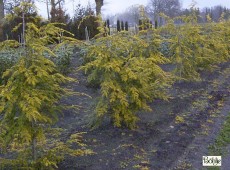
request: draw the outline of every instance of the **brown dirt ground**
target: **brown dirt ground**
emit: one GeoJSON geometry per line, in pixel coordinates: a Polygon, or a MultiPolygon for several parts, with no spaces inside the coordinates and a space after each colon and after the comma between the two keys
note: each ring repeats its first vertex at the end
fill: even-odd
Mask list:
{"type": "MultiPolygon", "coordinates": [[[[129,170],[136,169],[165,170],[176,169],[202,169],[202,156],[208,155],[208,145],[212,144],[219,131],[226,116],[230,111],[230,62],[220,65],[220,68],[211,73],[209,72],[202,72],[202,82],[185,82],[175,83],[170,93],[172,98],[168,101],[157,100],[150,104],[153,112],[139,112],[140,121],[136,130],[130,130],[123,128],[116,128],[111,125],[109,119],[104,121],[100,127],[92,131],[88,125],[94,112],[93,107],[96,98],[99,94],[98,90],[86,86],[86,78],[82,72],[74,72],[68,76],[76,78],[80,81],[68,85],[75,91],[85,93],[93,97],[91,98],[85,96],[71,97],[62,102],[69,104],[78,104],[82,106],[77,114],[70,111],[66,111],[57,126],[67,129],[68,133],[81,132],[87,132],[84,136],[84,141],[88,146],[88,148],[93,150],[96,154],[80,157],[67,157],[59,166],[59,170],[114,170],[125,169],[129,170]]],[[[80,60],[75,56],[72,62],[72,68],[78,68],[80,60]]],[[[230,167],[228,154],[223,161],[223,168],[230,167]]]]}

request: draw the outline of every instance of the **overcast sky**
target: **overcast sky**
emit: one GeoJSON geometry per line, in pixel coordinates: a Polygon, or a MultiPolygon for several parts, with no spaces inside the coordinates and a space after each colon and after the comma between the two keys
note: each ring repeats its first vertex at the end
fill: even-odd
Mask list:
{"type": "MultiPolygon", "coordinates": [[[[105,15],[118,13],[123,11],[127,8],[132,5],[139,4],[147,5],[150,0],[104,0],[104,5],[102,9],[102,13],[105,15]]],[[[196,0],[197,4],[197,7],[203,8],[206,7],[210,7],[218,5],[226,6],[226,7],[230,8],[230,0],[196,0]]],[[[68,13],[72,14],[75,6],[79,3],[80,3],[84,6],[86,6],[88,3],[89,1],[92,5],[92,7],[95,7],[95,1],[93,0],[65,0],[66,4],[65,7],[68,13]]],[[[47,16],[46,11],[46,7],[44,3],[38,3],[37,6],[40,14],[45,17],[47,16]]],[[[192,0],[180,0],[183,8],[189,8],[189,7],[192,2],[192,0]]]]}

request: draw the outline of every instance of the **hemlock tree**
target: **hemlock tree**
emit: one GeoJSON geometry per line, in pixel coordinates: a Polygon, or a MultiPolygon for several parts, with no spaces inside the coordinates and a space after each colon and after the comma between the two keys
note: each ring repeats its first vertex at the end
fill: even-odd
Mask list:
{"type": "Polygon", "coordinates": [[[203,39],[200,34],[201,32],[201,27],[197,24],[195,16],[190,16],[182,18],[186,24],[178,27],[176,26],[175,25],[173,20],[169,20],[167,26],[161,30],[165,30],[164,29],[169,32],[170,38],[168,41],[170,43],[169,47],[171,51],[171,58],[172,62],[176,65],[175,71],[174,69],[176,75],[186,80],[200,80],[200,76],[197,69],[197,64],[198,60],[197,60],[200,56],[200,61],[206,59],[201,55],[202,49],[202,45],[203,39]]]}
{"type": "Polygon", "coordinates": [[[230,57],[230,49],[229,45],[230,39],[230,30],[229,25],[230,25],[228,20],[225,20],[225,13],[222,13],[221,17],[219,19],[219,23],[216,24],[216,23],[211,22],[211,18],[207,19],[209,21],[203,29],[203,34],[206,44],[205,44],[208,48],[214,52],[213,56],[212,57],[214,61],[210,64],[217,64],[228,61],[230,57]]]}
{"type": "MultiPolygon", "coordinates": [[[[157,98],[163,99],[167,99],[166,88],[170,85],[171,77],[169,73],[163,71],[159,65],[167,62],[168,60],[163,57],[160,52],[154,50],[154,48],[150,48],[150,45],[137,36],[132,36],[127,32],[120,32],[119,34],[96,39],[95,43],[89,46],[85,52],[85,58],[86,64],[82,68],[88,75],[88,82],[97,82],[100,87],[100,91],[101,95],[96,105],[95,112],[95,125],[98,126],[105,116],[109,116],[116,127],[126,126],[132,129],[136,127],[136,123],[138,120],[137,111],[142,110],[151,110],[147,103],[157,98]]],[[[154,40],[156,45],[159,42],[156,37],[154,40]]]]}
{"type": "MultiPolygon", "coordinates": [[[[11,68],[5,71],[3,75],[4,82],[0,87],[0,111],[1,115],[0,124],[0,144],[5,151],[6,152],[14,153],[11,158],[0,158],[0,165],[10,169],[18,168],[33,169],[52,169],[57,168],[57,163],[61,161],[66,154],[77,156],[92,153],[88,150],[80,149],[75,150],[71,149],[72,142],[65,143],[52,137],[53,133],[52,132],[48,133],[49,127],[58,120],[58,114],[64,107],[59,104],[59,100],[64,96],[71,93],[71,91],[62,87],[61,84],[68,82],[73,80],[58,73],[53,62],[43,55],[47,54],[53,56],[54,54],[50,48],[46,47],[49,43],[55,43],[57,38],[63,30],[57,27],[53,24],[49,24],[40,28],[35,25],[30,23],[27,27],[25,39],[26,45],[19,61],[11,68]],[[45,137],[49,134],[49,139],[45,137]]],[[[72,140],[76,139],[75,143],[80,144],[79,135],[78,134],[71,136],[72,140]]],[[[5,42],[1,44],[4,46],[5,42]]],[[[69,38],[70,41],[74,40],[69,38]]]]}
{"type": "MultiPolygon", "coordinates": [[[[168,24],[162,29],[164,34],[168,33],[169,40],[165,40],[169,43],[169,48],[171,52],[171,59],[176,67],[174,71],[180,78],[191,81],[192,80],[200,80],[200,71],[206,69],[212,69],[218,64],[229,60],[229,53],[228,49],[229,47],[228,42],[228,38],[229,29],[227,25],[228,22],[223,21],[219,24],[213,23],[205,24],[204,28],[199,24],[197,23],[197,19],[196,10],[193,8],[191,8],[192,13],[188,16],[179,17],[183,22],[183,24],[179,26],[175,26],[174,21],[168,18],[168,24]]],[[[211,20],[210,18],[207,20],[211,20]]]]}
{"type": "Polygon", "coordinates": [[[145,10],[143,6],[140,11],[140,16],[141,16],[139,20],[139,30],[142,31],[142,30],[146,30],[150,29],[151,31],[152,26],[151,28],[150,20],[147,15],[145,10]]]}
{"type": "Polygon", "coordinates": [[[72,21],[68,24],[68,28],[71,33],[73,33],[75,38],[81,40],[85,40],[86,37],[85,32],[86,26],[89,33],[89,37],[90,39],[92,38],[99,33],[98,28],[97,30],[98,25],[98,22],[96,22],[98,19],[99,18],[94,15],[94,12],[90,6],[89,6],[86,8],[85,8],[80,4],[78,4],[76,9],[75,12],[73,19],[70,20],[72,21]]]}

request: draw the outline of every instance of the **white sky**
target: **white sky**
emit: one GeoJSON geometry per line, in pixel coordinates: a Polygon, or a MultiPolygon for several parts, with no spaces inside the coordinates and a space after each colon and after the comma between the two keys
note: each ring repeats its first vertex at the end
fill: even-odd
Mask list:
{"type": "MultiPolygon", "coordinates": [[[[132,5],[139,4],[147,5],[149,1],[150,0],[104,0],[104,5],[102,9],[102,13],[105,15],[118,13],[124,11],[124,10],[132,5]]],[[[218,5],[226,6],[226,7],[230,8],[230,0],[196,0],[197,4],[197,7],[203,8],[206,7],[210,7],[218,5]]],[[[89,2],[91,3],[92,7],[95,7],[95,1],[93,0],[65,0],[66,3],[65,8],[70,15],[74,14],[73,13],[74,6],[76,6],[79,2],[84,6],[86,6],[88,3],[89,2]]],[[[38,11],[42,16],[47,18],[47,15],[45,3],[39,2],[38,4],[37,2],[38,11]]],[[[192,0],[180,0],[182,4],[183,8],[189,8],[189,7],[192,2],[192,0]]]]}

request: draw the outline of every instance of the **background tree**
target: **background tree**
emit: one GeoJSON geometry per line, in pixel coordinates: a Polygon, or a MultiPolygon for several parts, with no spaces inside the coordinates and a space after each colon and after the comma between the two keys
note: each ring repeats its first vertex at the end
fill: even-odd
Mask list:
{"type": "Polygon", "coordinates": [[[140,18],[140,14],[139,9],[140,9],[140,5],[133,5],[131,6],[125,10],[126,11],[117,15],[118,19],[127,21],[132,24],[138,24],[139,18],[140,18]]]}
{"type": "MultiPolygon", "coordinates": [[[[112,23],[116,23],[118,19],[119,20],[122,21],[120,20],[126,21],[132,26],[138,25],[138,24],[140,17],[140,9],[141,5],[133,5],[129,7],[124,11],[124,12],[116,14],[117,15],[111,16],[107,16],[107,18],[109,18],[111,22],[112,23]]],[[[149,18],[149,15],[148,16],[149,18]]]]}
{"type": "Polygon", "coordinates": [[[120,20],[117,20],[117,31],[120,32],[121,31],[121,27],[120,20]]]}
{"type": "Polygon", "coordinates": [[[47,0],[46,1],[47,14],[48,20],[50,20],[50,16],[49,5],[49,1],[47,0]]]}
{"type": "Polygon", "coordinates": [[[97,18],[94,14],[94,12],[90,5],[89,4],[86,8],[84,7],[80,4],[78,4],[76,9],[75,11],[74,18],[72,18],[70,22],[67,25],[68,31],[69,31],[74,34],[74,37],[80,40],[85,40],[85,32],[86,26],[89,33],[89,37],[90,39],[92,38],[99,33],[98,29],[96,28],[98,27],[97,18]]]}
{"type": "Polygon", "coordinates": [[[3,27],[4,11],[4,1],[2,0],[0,0],[0,41],[3,41],[4,38],[3,27]]]}
{"type": "Polygon", "coordinates": [[[128,22],[126,20],[125,25],[125,31],[128,31],[129,25],[128,27],[128,22]]]}
{"type": "Polygon", "coordinates": [[[33,2],[31,1],[27,1],[20,3],[19,6],[15,6],[12,11],[5,16],[5,21],[3,26],[4,30],[4,36],[6,36],[10,39],[21,41],[22,37],[22,23],[21,25],[23,19],[22,18],[22,13],[24,13],[25,22],[27,23],[29,22],[34,23],[34,24],[39,26],[41,23],[42,18],[38,15],[37,10],[33,2]],[[14,29],[17,25],[18,29],[14,29]]]}
{"type": "MultiPolygon", "coordinates": [[[[23,0],[8,0],[4,0],[4,3],[5,13],[9,14],[7,13],[11,13],[11,12],[15,7],[19,6],[21,2],[23,2],[23,0]]],[[[34,3],[34,0],[30,0],[31,4],[32,3],[34,3]]],[[[25,0],[24,1],[24,2],[28,2],[29,0],[25,0]]]]}
{"type": "Polygon", "coordinates": [[[107,18],[106,22],[108,30],[108,34],[110,35],[110,20],[108,19],[107,18]]]}
{"type": "Polygon", "coordinates": [[[207,17],[208,16],[215,22],[219,22],[220,17],[221,19],[222,14],[224,14],[223,16],[225,20],[228,20],[230,16],[230,9],[229,9],[225,7],[219,6],[215,6],[210,8],[208,7],[202,9],[196,8],[195,8],[192,10],[190,9],[185,9],[181,11],[180,15],[184,15],[187,16],[191,15],[194,11],[195,9],[196,16],[198,20],[198,23],[206,23],[208,22],[207,17]]]}
{"type": "Polygon", "coordinates": [[[139,26],[139,30],[146,30],[150,28],[150,20],[146,12],[146,8],[145,10],[144,6],[140,6],[140,13],[139,26]]]}
{"type": "Polygon", "coordinates": [[[181,5],[179,0],[150,0],[149,2],[148,9],[148,13],[152,16],[154,20],[158,22],[158,25],[162,25],[163,22],[162,17],[159,16],[160,13],[163,13],[168,16],[172,18],[179,15],[181,10],[181,5]]]}
{"type": "Polygon", "coordinates": [[[141,19],[139,19],[139,26],[138,24],[139,28],[140,31],[143,30],[143,23],[141,19]]]}
{"type": "Polygon", "coordinates": [[[95,0],[96,6],[96,13],[97,17],[99,15],[101,15],[101,9],[104,4],[104,0],[95,0]]]}
{"type": "Polygon", "coordinates": [[[50,18],[51,22],[55,22],[66,23],[67,17],[64,10],[63,11],[63,6],[64,0],[50,0],[51,8],[50,14],[51,18],[51,20],[50,18]]]}
{"type": "Polygon", "coordinates": [[[124,23],[125,22],[121,21],[121,30],[124,31],[124,23]]]}

